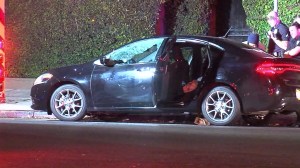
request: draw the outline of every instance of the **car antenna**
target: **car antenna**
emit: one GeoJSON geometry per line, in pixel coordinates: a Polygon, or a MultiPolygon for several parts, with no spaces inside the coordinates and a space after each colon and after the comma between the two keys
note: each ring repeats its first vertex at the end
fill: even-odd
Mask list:
{"type": "Polygon", "coordinates": [[[231,26],[223,37],[226,38],[228,37],[228,35],[232,28],[232,26],[231,26]]]}

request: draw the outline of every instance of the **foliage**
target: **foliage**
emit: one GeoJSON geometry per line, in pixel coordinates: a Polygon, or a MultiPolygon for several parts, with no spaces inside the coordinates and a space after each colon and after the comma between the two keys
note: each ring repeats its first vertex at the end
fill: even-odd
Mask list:
{"type": "Polygon", "coordinates": [[[51,68],[73,64],[83,63],[107,52],[112,49],[132,40],[140,38],[155,35],[154,25],[157,17],[157,12],[160,1],[156,0],[147,1],[141,0],[128,0],[124,1],[118,0],[55,0],[29,0],[27,1],[17,0],[6,2],[6,55],[7,77],[36,77],[42,72],[51,68]]]}
{"type": "Polygon", "coordinates": [[[176,21],[175,30],[175,34],[194,35],[204,35],[208,33],[208,23],[207,25],[209,18],[209,0],[200,0],[196,1],[186,0],[184,2],[180,4],[176,17],[177,17],[176,21]]]}
{"type": "MultiPolygon", "coordinates": [[[[266,17],[269,12],[273,10],[274,5],[274,1],[258,0],[243,0],[243,6],[245,10],[247,17],[247,23],[255,32],[259,33],[259,34],[261,38],[260,39],[266,46],[267,44],[267,38],[266,34],[270,29],[270,28],[267,22],[266,17]]],[[[300,0],[291,0],[287,1],[279,0],[278,3],[278,13],[281,20],[284,23],[288,26],[292,23],[296,15],[299,14],[300,8],[300,0]]]]}
{"type": "Polygon", "coordinates": [[[166,11],[165,17],[166,27],[166,34],[171,35],[175,34],[186,35],[200,35],[207,34],[208,32],[209,9],[209,2],[212,0],[192,0],[194,1],[188,0],[165,0],[163,1],[166,11]]]}

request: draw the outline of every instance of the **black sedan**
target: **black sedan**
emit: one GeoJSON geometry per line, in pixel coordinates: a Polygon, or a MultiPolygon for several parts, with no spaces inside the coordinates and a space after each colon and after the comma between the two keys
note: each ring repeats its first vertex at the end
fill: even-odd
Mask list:
{"type": "Polygon", "coordinates": [[[88,113],[95,112],[116,113],[163,113],[170,114],[188,112],[203,115],[212,125],[235,125],[243,119],[260,118],[272,113],[282,113],[299,112],[300,100],[300,61],[294,59],[276,58],[260,50],[241,43],[218,37],[182,36],[156,37],[143,39],[129,43],[95,60],[84,64],[65,67],[49,70],[37,78],[31,90],[32,104],[32,109],[48,111],[48,114],[54,114],[58,119],[68,121],[80,120],[88,113]]]}

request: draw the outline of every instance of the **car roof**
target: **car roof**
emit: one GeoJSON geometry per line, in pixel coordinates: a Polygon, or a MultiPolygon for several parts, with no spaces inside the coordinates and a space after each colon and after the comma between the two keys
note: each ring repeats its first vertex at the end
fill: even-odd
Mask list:
{"type": "Polygon", "coordinates": [[[243,48],[252,49],[252,47],[242,43],[242,42],[237,41],[230,39],[222,37],[207,36],[203,36],[197,35],[199,36],[193,35],[175,35],[173,36],[153,36],[156,37],[160,37],[171,38],[176,37],[178,39],[196,39],[205,41],[213,43],[222,47],[222,48],[226,48],[230,46],[233,46],[237,48],[243,48]]]}

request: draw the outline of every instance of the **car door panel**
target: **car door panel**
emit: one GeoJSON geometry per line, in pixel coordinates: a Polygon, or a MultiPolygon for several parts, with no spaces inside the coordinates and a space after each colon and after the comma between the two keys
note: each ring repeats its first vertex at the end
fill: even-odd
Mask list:
{"type": "Polygon", "coordinates": [[[153,80],[157,61],[156,62],[157,54],[161,51],[161,47],[166,38],[162,37],[152,38],[144,39],[127,44],[109,53],[102,58],[104,58],[103,65],[96,65],[92,75],[91,87],[94,104],[95,107],[127,107],[131,108],[142,107],[153,107],[155,103],[154,102],[153,80]]]}
{"type": "Polygon", "coordinates": [[[107,67],[99,65],[95,67],[92,77],[91,87],[92,91],[92,95],[95,107],[153,107],[153,92],[152,88],[153,82],[153,78],[155,70],[155,63],[143,63],[141,64],[134,64],[116,65],[113,67],[107,67]]]}

